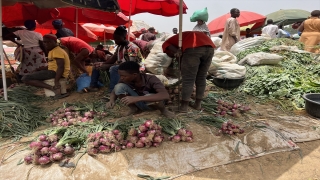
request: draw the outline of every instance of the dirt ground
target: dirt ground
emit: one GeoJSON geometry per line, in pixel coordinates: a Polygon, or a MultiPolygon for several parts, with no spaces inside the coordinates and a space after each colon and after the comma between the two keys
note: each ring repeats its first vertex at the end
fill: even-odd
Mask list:
{"type": "MultiPolygon", "coordinates": [[[[272,180],[276,179],[291,180],[299,180],[303,179],[310,180],[315,180],[320,178],[320,140],[301,143],[297,143],[301,149],[295,151],[275,153],[252,159],[220,166],[214,167],[208,169],[202,170],[176,178],[178,180],[197,180],[220,179],[236,180],[240,179],[253,180],[272,180]]],[[[105,97],[105,92],[101,91],[96,93],[84,93],[86,94],[73,93],[67,98],[59,100],[49,100],[42,103],[43,107],[46,109],[54,109],[61,106],[62,102],[89,101],[105,97]]],[[[264,117],[267,111],[265,106],[256,106],[261,114],[258,116],[264,117]]]]}

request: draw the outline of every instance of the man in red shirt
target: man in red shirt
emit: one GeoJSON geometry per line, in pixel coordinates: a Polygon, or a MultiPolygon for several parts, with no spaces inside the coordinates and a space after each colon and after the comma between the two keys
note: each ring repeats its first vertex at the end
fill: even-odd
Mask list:
{"type": "Polygon", "coordinates": [[[196,99],[195,104],[191,106],[197,110],[201,110],[201,102],[203,98],[206,85],[206,80],[207,72],[209,68],[214,54],[214,50],[215,46],[210,38],[206,34],[202,32],[191,31],[187,31],[182,33],[182,46],[180,51],[178,46],[179,40],[179,35],[175,35],[163,43],[162,47],[164,52],[168,54],[168,56],[173,57],[175,56],[178,57],[182,55],[181,62],[182,90],[182,97],[181,106],[179,110],[181,112],[187,112],[187,110],[193,89],[194,84],[196,84],[196,99]]]}

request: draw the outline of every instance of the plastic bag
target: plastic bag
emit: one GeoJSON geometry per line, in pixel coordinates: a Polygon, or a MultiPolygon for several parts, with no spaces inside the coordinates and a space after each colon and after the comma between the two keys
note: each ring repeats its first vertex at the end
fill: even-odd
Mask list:
{"type": "Polygon", "coordinates": [[[251,48],[253,47],[261,44],[267,40],[269,40],[272,38],[265,36],[256,36],[258,37],[251,38],[247,38],[238,42],[231,47],[230,52],[235,55],[236,55],[242,51],[247,50],[245,49],[251,48]]]}
{"type": "Polygon", "coordinates": [[[238,62],[238,64],[242,65],[246,63],[252,66],[261,65],[275,65],[279,63],[283,58],[283,57],[276,54],[272,54],[263,52],[257,52],[259,53],[255,53],[247,55],[247,56],[238,62]]]}
{"type": "Polygon", "coordinates": [[[205,8],[204,9],[195,11],[191,17],[190,16],[190,21],[193,22],[197,22],[195,21],[201,20],[205,22],[209,21],[208,20],[208,16],[209,18],[207,7],[205,8]]]}
{"type": "Polygon", "coordinates": [[[221,38],[217,37],[211,37],[212,42],[213,42],[216,47],[220,47],[222,40],[221,38]]]}
{"type": "Polygon", "coordinates": [[[165,42],[163,41],[156,41],[154,45],[144,63],[147,71],[153,74],[155,74],[162,75],[168,66],[171,64],[172,60],[167,54],[163,52],[162,45],[165,42]]]}

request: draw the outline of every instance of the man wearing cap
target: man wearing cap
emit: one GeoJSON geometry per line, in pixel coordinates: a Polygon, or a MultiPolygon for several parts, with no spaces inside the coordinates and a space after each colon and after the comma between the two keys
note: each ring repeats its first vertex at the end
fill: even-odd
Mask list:
{"type": "Polygon", "coordinates": [[[59,19],[52,21],[53,28],[54,27],[57,31],[56,35],[57,37],[58,38],[65,37],[74,36],[74,34],[70,29],[63,27],[63,23],[64,24],[62,20],[60,19],[59,19]]]}
{"type": "Polygon", "coordinates": [[[150,27],[148,30],[148,32],[144,33],[144,34],[141,39],[142,40],[148,42],[156,39],[155,32],[155,28],[154,27],[150,27]]]}
{"type": "Polygon", "coordinates": [[[48,58],[48,65],[47,69],[39,71],[23,76],[22,81],[27,84],[33,86],[47,89],[52,90],[55,94],[54,98],[59,99],[68,96],[68,94],[61,95],[61,86],[59,82],[61,78],[68,78],[70,71],[70,62],[68,54],[60,47],[57,44],[57,38],[55,35],[51,34],[46,34],[48,35],[44,35],[43,40],[44,45],[47,51],[49,51],[48,58]],[[54,79],[54,86],[49,85],[43,82],[44,80],[48,80],[49,79],[54,79]]]}

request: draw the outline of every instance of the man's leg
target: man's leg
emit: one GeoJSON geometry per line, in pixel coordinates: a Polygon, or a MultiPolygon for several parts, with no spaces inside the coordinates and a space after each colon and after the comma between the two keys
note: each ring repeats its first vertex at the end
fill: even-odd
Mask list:
{"type": "Polygon", "coordinates": [[[109,91],[112,92],[112,91],[115,87],[118,82],[119,82],[120,78],[120,77],[118,73],[118,69],[119,65],[115,65],[109,68],[111,69],[109,69],[110,75],[110,80],[109,91]]]}
{"type": "Polygon", "coordinates": [[[191,49],[186,49],[183,55],[181,63],[181,67],[182,85],[182,99],[181,103],[180,112],[186,112],[188,107],[191,96],[198,71],[199,66],[200,62],[200,57],[201,59],[202,54],[198,52],[197,48],[189,48],[191,49]]]}
{"type": "Polygon", "coordinates": [[[212,61],[212,58],[214,54],[214,49],[209,47],[201,47],[201,51],[203,51],[203,56],[201,59],[201,60],[196,78],[195,85],[196,83],[196,99],[195,103],[192,107],[197,110],[200,110],[201,108],[201,102],[203,98],[206,86],[206,79],[208,70],[212,61]]]}
{"type": "Polygon", "coordinates": [[[100,75],[100,71],[95,68],[93,68],[92,71],[90,86],[92,88],[98,88],[98,83],[100,75]]]}

